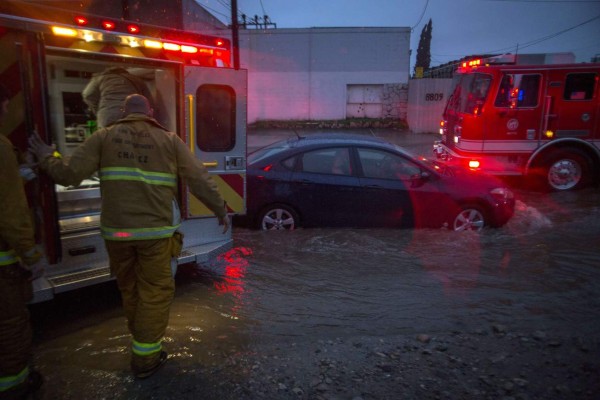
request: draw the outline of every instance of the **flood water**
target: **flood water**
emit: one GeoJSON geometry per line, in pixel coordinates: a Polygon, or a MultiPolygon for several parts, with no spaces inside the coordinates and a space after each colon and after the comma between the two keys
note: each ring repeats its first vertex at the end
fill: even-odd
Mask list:
{"type": "MultiPolygon", "coordinates": [[[[573,193],[541,194],[517,190],[518,201],[516,216],[504,227],[477,233],[456,233],[445,230],[341,229],[301,229],[290,232],[263,232],[236,228],[234,235],[235,248],[210,265],[184,267],[177,276],[177,290],[165,343],[174,362],[168,364],[175,374],[192,373],[202,366],[218,366],[235,355],[258,346],[287,347],[307,342],[426,333],[471,332],[486,330],[493,324],[500,324],[515,332],[549,331],[556,335],[574,333],[600,339],[600,189],[593,188],[573,193]]],[[[112,283],[89,290],[65,294],[46,304],[36,305],[32,308],[35,333],[35,358],[37,366],[58,385],[50,387],[51,398],[75,398],[90,391],[89,384],[94,381],[95,397],[142,398],[127,392],[133,384],[127,369],[130,340],[121,311],[118,292],[112,283]]]]}

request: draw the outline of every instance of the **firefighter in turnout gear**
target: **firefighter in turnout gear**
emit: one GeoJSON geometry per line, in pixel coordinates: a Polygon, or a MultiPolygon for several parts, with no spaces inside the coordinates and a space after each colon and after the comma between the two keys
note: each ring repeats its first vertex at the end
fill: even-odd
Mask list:
{"type": "Polygon", "coordinates": [[[223,228],[223,233],[227,232],[230,224],[225,203],[214,182],[203,165],[176,134],[168,131],[152,118],[152,110],[145,96],[134,94],[126,98],[124,108],[125,117],[114,124],[95,132],[75,151],[69,161],[64,161],[36,135],[29,140],[31,148],[38,158],[41,167],[57,182],[63,185],[74,185],[98,171],[100,177],[102,198],[101,230],[109,256],[111,272],[115,277],[123,298],[123,306],[129,329],[133,337],[131,367],[136,377],[145,378],[155,372],[168,358],[161,344],[168,322],[170,306],[174,295],[174,283],[170,262],[180,252],[182,236],[176,231],[180,223],[180,215],[176,200],[178,177],[183,178],[192,193],[214,212],[223,228]]]}
{"type": "MultiPolygon", "coordinates": [[[[35,243],[33,223],[25,193],[23,179],[20,175],[18,162],[12,143],[1,130],[0,139],[0,350],[0,399],[12,399],[23,398],[40,387],[42,380],[40,374],[29,368],[32,334],[27,303],[32,299],[32,280],[42,275],[47,264],[45,258],[37,248],[35,243]]],[[[10,95],[6,89],[0,86],[0,121],[7,114],[10,95]]]]}
{"type": "Polygon", "coordinates": [[[152,101],[151,94],[143,79],[131,73],[124,68],[118,67],[110,67],[98,74],[94,75],[82,93],[82,98],[89,108],[97,117],[97,126],[100,128],[108,126],[123,117],[123,101],[128,95],[135,94],[140,94],[146,97],[150,102],[152,101]]]}

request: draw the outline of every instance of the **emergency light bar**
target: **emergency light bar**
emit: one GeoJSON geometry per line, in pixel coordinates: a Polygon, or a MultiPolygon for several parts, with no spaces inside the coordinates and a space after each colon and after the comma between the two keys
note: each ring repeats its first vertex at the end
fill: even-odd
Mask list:
{"type": "MultiPolygon", "coordinates": [[[[174,52],[180,52],[186,54],[192,54],[213,55],[219,51],[228,51],[224,46],[225,41],[221,39],[215,39],[215,46],[203,45],[170,41],[164,41],[153,39],[143,39],[114,32],[115,24],[109,21],[103,21],[102,24],[105,29],[111,33],[88,29],[77,29],[68,27],[56,26],[52,26],[51,29],[54,35],[81,39],[87,42],[115,42],[132,47],[144,47],[149,49],[164,50],[174,52]]],[[[76,17],[75,21],[78,26],[85,26],[89,23],[85,17],[76,17]]],[[[130,33],[137,33],[141,30],[135,25],[129,25],[127,28],[130,33]]]]}

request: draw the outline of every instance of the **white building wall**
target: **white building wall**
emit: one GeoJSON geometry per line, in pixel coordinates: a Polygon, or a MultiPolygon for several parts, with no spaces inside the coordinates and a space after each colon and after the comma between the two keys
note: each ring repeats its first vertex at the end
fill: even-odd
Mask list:
{"type": "Polygon", "coordinates": [[[240,30],[240,67],[248,70],[248,123],[264,120],[314,120],[345,119],[347,115],[347,85],[375,84],[380,85],[407,85],[409,77],[409,54],[410,28],[312,28],[301,29],[240,30]]]}

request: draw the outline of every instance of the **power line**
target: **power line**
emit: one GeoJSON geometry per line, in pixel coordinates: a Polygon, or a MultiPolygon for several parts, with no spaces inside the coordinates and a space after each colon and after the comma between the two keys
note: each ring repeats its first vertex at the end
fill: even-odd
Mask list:
{"type": "Polygon", "coordinates": [[[411,33],[413,32],[415,28],[419,25],[422,20],[424,16],[428,6],[429,0],[426,0],[426,2],[420,17],[416,24],[412,27],[411,28],[411,33]]]}
{"type": "MultiPolygon", "coordinates": [[[[514,46],[510,46],[489,51],[483,52],[484,53],[499,53],[509,51],[514,49],[518,47],[520,49],[526,48],[540,43],[556,37],[572,30],[576,29],[580,27],[596,20],[600,18],[600,14],[576,25],[546,36],[541,38],[536,39],[526,42],[522,44],[517,44],[514,46]]],[[[486,0],[489,1],[509,1],[507,0],[486,0]]],[[[444,56],[439,54],[438,54],[435,56],[444,56]]],[[[453,56],[451,55],[444,55],[447,56],[453,56]]],[[[532,1],[528,0],[526,1],[532,1]]]]}

